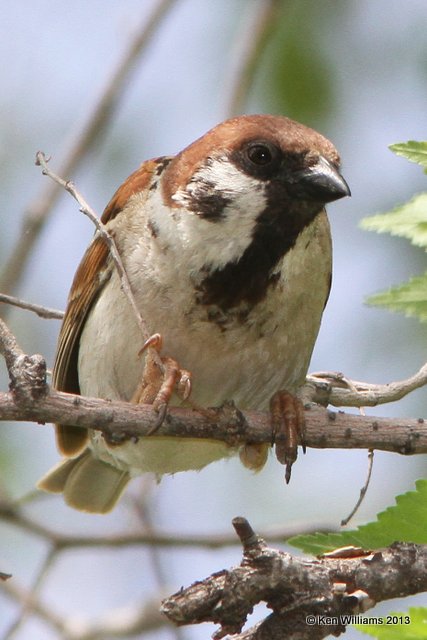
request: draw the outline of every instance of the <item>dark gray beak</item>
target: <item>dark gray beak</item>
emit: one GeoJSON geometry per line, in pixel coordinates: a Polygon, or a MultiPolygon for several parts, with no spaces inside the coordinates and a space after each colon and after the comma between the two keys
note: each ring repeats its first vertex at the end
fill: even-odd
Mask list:
{"type": "Polygon", "coordinates": [[[314,165],[298,171],[293,174],[293,191],[296,196],[302,199],[315,200],[326,204],[352,194],[346,181],[334,166],[324,157],[320,156],[318,161],[314,165]]]}

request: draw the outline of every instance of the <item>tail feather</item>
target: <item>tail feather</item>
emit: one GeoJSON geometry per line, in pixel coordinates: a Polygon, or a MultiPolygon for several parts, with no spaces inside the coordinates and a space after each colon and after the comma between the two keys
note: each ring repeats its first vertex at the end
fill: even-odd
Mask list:
{"type": "Polygon", "coordinates": [[[86,450],[76,458],[63,460],[45,475],[39,482],[37,486],[42,490],[55,493],[63,493],[65,501],[68,505],[76,509],[92,513],[106,513],[112,510],[130,479],[129,473],[121,470],[94,457],[90,449],[86,450]]]}

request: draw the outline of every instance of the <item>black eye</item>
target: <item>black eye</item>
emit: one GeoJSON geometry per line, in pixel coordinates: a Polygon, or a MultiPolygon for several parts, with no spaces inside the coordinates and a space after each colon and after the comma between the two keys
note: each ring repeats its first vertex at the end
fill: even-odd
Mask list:
{"type": "Polygon", "coordinates": [[[273,160],[273,156],[270,148],[263,144],[254,144],[248,149],[247,154],[248,158],[252,163],[256,165],[263,166],[270,164],[273,160]]]}
{"type": "Polygon", "coordinates": [[[279,147],[271,141],[263,139],[253,139],[244,143],[234,156],[236,162],[247,174],[263,180],[274,178],[281,165],[282,159],[282,153],[279,147]]]}

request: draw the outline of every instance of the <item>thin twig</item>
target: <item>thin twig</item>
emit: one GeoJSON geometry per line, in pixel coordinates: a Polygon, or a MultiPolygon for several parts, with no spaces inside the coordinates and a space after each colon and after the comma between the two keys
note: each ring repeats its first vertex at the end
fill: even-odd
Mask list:
{"type": "Polygon", "coordinates": [[[360,490],[360,494],[358,499],[355,505],[349,515],[340,522],[341,526],[346,526],[354,516],[357,512],[361,505],[363,501],[369,486],[372,473],[374,457],[374,451],[370,450],[368,454],[368,469],[367,476],[365,482],[363,486],[360,490]]]}
{"type": "MultiPolygon", "coordinates": [[[[156,538],[157,530],[153,522],[151,510],[151,501],[152,491],[155,485],[155,477],[144,475],[141,481],[137,497],[132,500],[133,511],[144,528],[144,532],[149,534],[156,538]]],[[[147,551],[156,585],[156,590],[166,592],[169,581],[169,572],[166,563],[166,559],[158,546],[154,544],[148,546],[147,551]]],[[[183,630],[178,627],[174,626],[171,629],[171,636],[175,636],[175,640],[184,640],[183,630]]]]}
{"type": "Polygon", "coordinates": [[[244,104],[253,83],[253,79],[257,69],[260,57],[271,32],[277,22],[278,16],[283,7],[283,0],[264,0],[259,3],[255,3],[255,8],[253,12],[248,14],[248,18],[242,28],[236,43],[235,52],[231,54],[231,59],[236,61],[235,67],[232,71],[232,77],[229,84],[231,85],[230,95],[226,111],[227,116],[234,116],[244,111],[244,104]]]}
{"type": "MultiPolygon", "coordinates": [[[[64,189],[78,202],[80,211],[90,219],[95,226],[98,232],[108,247],[111,256],[119,276],[122,290],[131,306],[137,323],[145,344],[150,341],[151,335],[136,303],[128,276],[114,239],[95,212],[76,188],[73,182],[65,180],[52,171],[48,166],[48,160],[43,152],[39,151],[36,155],[36,164],[42,167],[43,174],[47,176],[64,189]]],[[[152,356],[160,370],[163,371],[163,365],[158,352],[155,348],[151,348],[152,356]]]]}
{"type": "Polygon", "coordinates": [[[311,373],[307,378],[307,382],[314,385],[328,383],[330,386],[327,396],[328,402],[337,407],[345,406],[358,407],[374,406],[397,401],[413,391],[426,385],[427,383],[427,362],[414,375],[404,380],[388,383],[383,385],[351,380],[353,388],[350,389],[345,377],[341,373],[325,371],[311,373]]]}
{"type": "Polygon", "coordinates": [[[73,640],[66,632],[65,627],[65,623],[63,619],[55,613],[55,609],[43,603],[37,596],[19,584],[15,579],[1,585],[2,592],[8,596],[16,602],[20,603],[29,602],[33,611],[59,633],[62,640],[73,640]]]}
{"type": "MultiPolygon", "coordinates": [[[[82,126],[70,136],[71,144],[70,148],[64,152],[59,171],[60,175],[72,175],[78,166],[91,150],[97,140],[108,132],[109,124],[124,93],[129,77],[141,55],[146,49],[152,38],[157,32],[159,24],[176,0],[158,0],[151,14],[138,29],[108,80],[104,89],[94,107],[88,114],[82,126]]],[[[0,277],[0,292],[12,293],[21,280],[32,250],[61,192],[57,184],[52,183],[43,188],[42,192],[29,204],[18,235],[18,240],[12,251],[0,277]]]]}
{"type": "Polygon", "coordinates": [[[33,611],[35,604],[35,598],[40,591],[43,581],[47,576],[50,569],[57,556],[57,552],[55,548],[50,548],[38,572],[30,591],[25,594],[27,596],[20,600],[21,608],[15,620],[10,625],[2,639],[3,640],[11,640],[16,634],[22,625],[33,611]]]}
{"type": "Polygon", "coordinates": [[[26,310],[36,313],[40,317],[46,319],[62,319],[64,315],[64,312],[59,310],[53,309],[40,305],[29,302],[16,297],[0,293],[0,302],[15,306],[20,308],[26,310]]]}
{"type": "MultiPolygon", "coordinates": [[[[364,484],[360,491],[358,499],[348,516],[341,521],[341,526],[347,525],[357,512],[362,504],[368,489],[373,468],[374,456],[374,451],[370,450],[368,454],[368,473],[364,484]]],[[[357,393],[357,388],[354,382],[343,374],[337,374],[336,380],[339,381],[339,387],[343,386],[353,393],[357,393]]],[[[362,416],[366,416],[365,407],[359,407],[359,411],[362,416]]]]}
{"type": "MultiPolygon", "coordinates": [[[[121,548],[139,546],[154,546],[160,548],[190,548],[198,547],[208,549],[215,549],[233,546],[239,543],[236,536],[228,533],[193,534],[167,533],[163,531],[147,531],[98,536],[92,535],[70,535],[62,533],[26,515],[25,511],[14,502],[0,502],[0,519],[28,533],[49,543],[57,552],[65,549],[106,547],[113,548],[121,548]]],[[[263,538],[272,542],[283,542],[292,537],[298,535],[324,531],[330,532],[336,530],[336,526],[331,523],[318,523],[310,526],[296,522],[291,525],[284,527],[272,527],[265,530],[261,534],[263,538]]]]}
{"type": "Polygon", "coordinates": [[[139,604],[115,609],[103,613],[99,620],[90,620],[78,615],[74,615],[59,617],[53,607],[46,605],[36,594],[20,585],[14,580],[2,586],[2,592],[17,603],[30,602],[33,612],[42,620],[60,635],[61,640],[103,640],[107,638],[123,638],[148,633],[161,628],[169,628],[171,623],[158,611],[161,598],[165,594],[159,594],[158,598],[150,597],[143,605],[139,604]]]}

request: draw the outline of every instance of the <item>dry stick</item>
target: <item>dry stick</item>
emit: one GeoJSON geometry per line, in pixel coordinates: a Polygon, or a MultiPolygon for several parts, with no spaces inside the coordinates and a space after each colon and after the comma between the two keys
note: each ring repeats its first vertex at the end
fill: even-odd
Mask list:
{"type": "MultiPolygon", "coordinates": [[[[110,254],[118,273],[120,279],[121,287],[131,306],[144,341],[146,344],[152,337],[149,332],[145,322],[140,313],[133,294],[130,282],[115,242],[113,238],[97,215],[76,188],[73,182],[65,180],[50,170],[48,166],[48,160],[43,152],[38,151],[36,155],[36,164],[42,167],[42,173],[50,178],[58,185],[66,190],[78,202],[80,211],[90,219],[108,247],[110,254]]],[[[161,371],[163,371],[163,364],[157,350],[152,348],[152,355],[161,371]]]]}
{"type": "MultiPolygon", "coordinates": [[[[413,391],[427,385],[427,362],[415,374],[407,379],[384,384],[376,384],[352,380],[340,372],[325,371],[310,373],[307,377],[307,383],[319,388],[324,383],[328,385],[327,398],[327,403],[337,407],[347,406],[354,407],[373,406],[398,401],[413,391]]],[[[63,319],[64,312],[33,303],[11,296],[0,294],[0,301],[35,313],[40,317],[47,319],[63,319]]],[[[316,400],[326,405],[319,398],[316,400]]],[[[325,393],[320,391],[321,396],[325,393]]]]}
{"type": "MultiPolygon", "coordinates": [[[[108,441],[116,444],[146,436],[157,422],[158,418],[150,405],[134,405],[130,403],[91,398],[50,390],[44,393],[41,378],[43,370],[38,374],[36,356],[26,357],[35,370],[33,375],[37,391],[31,392],[31,375],[26,376],[25,383],[29,388],[21,389],[15,381],[14,387],[20,391],[20,397],[15,393],[0,393],[0,420],[76,425],[83,428],[100,430],[108,441]]],[[[318,448],[361,449],[375,449],[409,455],[427,453],[427,424],[423,419],[407,418],[384,418],[355,415],[329,411],[319,406],[314,406],[306,411],[307,447],[318,448]]],[[[271,430],[269,414],[263,412],[231,410],[226,406],[209,416],[181,407],[171,407],[163,424],[158,430],[158,436],[211,439],[226,443],[231,446],[238,447],[246,443],[271,443],[271,430]]]]}
{"type": "MultiPolygon", "coordinates": [[[[150,16],[138,30],[108,81],[98,101],[87,117],[82,127],[71,135],[72,144],[60,165],[59,174],[64,175],[71,175],[99,138],[106,133],[110,122],[139,56],[144,52],[152,37],[157,31],[158,25],[176,0],[159,0],[150,16]]],[[[11,293],[17,286],[22,278],[28,259],[33,248],[47,219],[61,192],[57,184],[52,183],[46,186],[40,194],[28,206],[15,247],[11,250],[11,255],[0,276],[0,290],[4,293],[11,293]]]]}
{"type": "Polygon", "coordinates": [[[24,357],[24,353],[18,344],[15,337],[9,329],[5,322],[0,317],[0,354],[2,354],[5,359],[9,374],[11,378],[11,371],[18,359],[24,357]]]}
{"type": "Polygon", "coordinates": [[[376,406],[382,404],[398,401],[411,392],[426,385],[427,383],[427,362],[414,375],[404,380],[383,384],[374,384],[352,380],[352,388],[350,389],[347,383],[343,383],[344,374],[340,373],[325,371],[312,373],[307,377],[307,382],[316,386],[325,383],[334,385],[327,392],[327,402],[337,407],[347,406],[356,407],[376,406]]]}
{"type": "MultiPolygon", "coordinates": [[[[50,389],[46,383],[46,364],[41,356],[24,354],[6,324],[0,318],[0,352],[4,355],[11,380],[11,392],[0,394],[0,420],[51,422],[97,429],[101,430],[107,439],[116,442],[146,436],[157,422],[158,418],[150,405],[138,405],[117,401],[113,402],[97,398],[87,398],[50,389]]],[[[406,455],[427,452],[427,425],[423,419],[397,418],[393,419],[335,413],[318,406],[309,405],[306,415],[307,429],[307,446],[319,448],[363,448],[398,452],[406,455]]],[[[271,441],[270,415],[262,412],[243,412],[231,405],[226,405],[215,414],[211,413],[209,417],[201,413],[178,407],[171,408],[163,426],[159,430],[159,435],[208,438],[223,441],[235,447],[246,442],[258,443],[271,441]]]]}
{"type": "Polygon", "coordinates": [[[283,6],[282,0],[265,0],[255,6],[255,10],[249,16],[238,39],[235,51],[230,58],[237,61],[232,72],[230,95],[226,112],[228,116],[234,116],[244,111],[244,105],[250,89],[263,50],[271,30],[277,23],[278,15],[283,6]]]}
{"type": "MultiPolygon", "coordinates": [[[[330,404],[336,407],[348,406],[353,407],[373,406],[398,401],[413,391],[427,385],[427,362],[415,374],[407,379],[384,384],[376,384],[352,380],[340,372],[325,371],[310,373],[307,377],[306,383],[319,389],[319,395],[324,396],[325,392],[320,389],[325,382],[328,388],[326,392],[327,402],[322,401],[320,397],[314,396],[313,400],[324,404],[330,404]]],[[[0,301],[35,313],[44,319],[62,319],[65,312],[39,305],[11,296],[0,294],[0,301]]]]}
{"type": "Polygon", "coordinates": [[[162,602],[162,611],[178,625],[212,622],[221,626],[212,637],[218,640],[230,635],[241,640],[280,640],[284,638],[303,640],[319,640],[331,634],[337,636],[344,631],[348,623],[343,615],[367,611],[378,602],[427,591],[427,545],[407,543],[395,543],[388,547],[354,557],[307,559],[297,557],[269,547],[244,522],[243,518],[233,520],[243,544],[243,557],[241,565],[219,571],[180,590],[162,602]],[[273,612],[255,627],[239,633],[256,604],[264,601],[273,612]]]}
{"type": "Polygon", "coordinates": [[[57,553],[55,548],[50,548],[48,551],[46,556],[40,567],[30,591],[27,592],[26,596],[20,601],[21,607],[16,616],[15,620],[9,626],[1,640],[10,640],[14,637],[21,626],[33,611],[34,607],[34,602],[33,597],[40,589],[44,580],[47,576],[49,570],[56,559],[57,553]]]}
{"type": "Polygon", "coordinates": [[[64,312],[59,310],[53,309],[40,305],[29,302],[16,297],[0,293],[0,302],[15,306],[20,308],[26,310],[36,313],[40,317],[46,319],[62,319],[64,316],[64,312]]]}
{"type": "MultiPolygon", "coordinates": [[[[358,511],[363,502],[369,486],[373,468],[374,458],[374,451],[369,449],[368,458],[368,470],[366,479],[364,485],[360,491],[359,496],[354,506],[347,517],[343,518],[341,522],[341,526],[346,526],[355,515],[358,511]]],[[[357,392],[357,389],[353,381],[341,374],[342,383],[352,392],[357,392]]],[[[364,416],[366,415],[363,407],[359,407],[360,414],[364,416]]]]}
{"type": "Polygon", "coordinates": [[[26,589],[18,584],[17,580],[12,580],[2,586],[2,592],[15,601],[21,603],[30,602],[32,610],[42,619],[46,622],[59,633],[62,640],[75,640],[75,635],[73,639],[66,631],[65,623],[61,617],[55,613],[54,608],[48,606],[38,599],[38,595],[26,589]]]}
{"type": "Polygon", "coordinates": [[[30,602],[33,612],[42,620],[59,634],[60,640],[98,640],[102,638],[127,637],[151,632],[162,627],[169,628],[170,622],[159,612],[159,604],[160,598],[152,598],[142,605],[138,603],[135,607],[126,607],[126,610],[118,608],[101,617],[100,621],[87,620],[79,616],[61,617],[57,615],[52,607],[48,607],[34,592],[28,590],[14,580],[2,586],[2,592],[12,600],[19,603],[30,602]]]}
{"type": "Polygon", "coordinates": [[[149,339],[150,334],[136,304],[128,277],[116,245],[115,241],[97,215],[76,188],[73,182],[65,180],[50,170],[48,166],[48,160],[43,152],[38,151],[36,155],[36,165],[42,166],[42,173],[50,178],[57,184],[66,190],[79,203],[79,210],[91,220],[102,238],[107,245],[112,258],[119,275],[122,289],[126,296],[133,310],[143,337],[145,342],[149,339]]]}
{"type": "Polygon", "coordinates": [[[359,497],[355,505],[351,511],[348,516],[341,521],[341,526],[346,526],[358,511],[362,503],[367,492],[369,486],[373,468],[374,455],[374,451],[370,450],[368,454],[368,470],[366,479],[364,484],[360,491],[359,497]]]}
{"type": "MultiPolygon", "coordinates": [[[[0,504],[0,519],[26,532],[49,543],[56,552],[66,549],[107,547],[114,548],[141,546],[155,546],[161,548],[180,548],[196,547],[212,549],[234,546],[238,544],[236,536],[228,533],[218,534],[195,534],[167,533],[163,531],[146,531],[99,536],[91,535],[70,535],[62,533],[27,515],[24,510],[15,503],[3,500],[0,504]]],[[[260,533],[265,540],[282,543],[288,539],[297,535],[305,535],[317,532],[330,532],[336,530],[336,526],[331,522],[308,526],[306,523],[296,523],[283,527],[272,527],[260,533]]]]}

